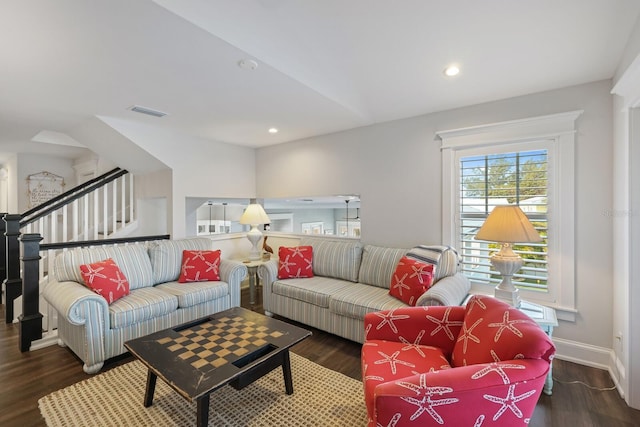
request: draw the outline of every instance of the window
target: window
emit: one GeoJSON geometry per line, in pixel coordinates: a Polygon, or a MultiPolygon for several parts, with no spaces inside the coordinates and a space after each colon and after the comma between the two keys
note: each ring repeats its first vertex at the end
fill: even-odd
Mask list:
{"type": "Polygon", "coordinates": [[[489,256],[498,247],[492,243],[475,240],[475,234],[493,207],[502,204],[518,204],[543,237],[543,242],[536,244],[516,245],[515,249],[525,260],[525,265],[514,278],[523,299],[555,307],[558,317],[565,320],[575,320],[574,221],[574,175],[575,121],[582,111],[566,113],[437,132],[442,144],[442,225],[443,243],[458,248],[463,258],[463,270],[472,282],[472,292],[490,294],[499,281],[498,273],[491,271],[489,256]]]}
{"type": "Polygon", "coordinates": [[[522,289],[546,291],[548,275],[547,268],[547,238],[548,232],[547,221],[547,149],[529,151],[497,153],[468,156],[460,158],[458,167],[459,177],[458,213],[460,219],[458,228],[460,253],[462,257],[463,272],[474,282],[495,285],[501,281],[501,276],[492,269],[489,259],[491,254],[499,249],[499,244],[475,240],[475,236],[489,214],[498,205],[518,205],[527,216],[543,239],[543,243],[515,245],[514,249],[525,261],[523,266],[513,278],[515,285],[522,289]]]}

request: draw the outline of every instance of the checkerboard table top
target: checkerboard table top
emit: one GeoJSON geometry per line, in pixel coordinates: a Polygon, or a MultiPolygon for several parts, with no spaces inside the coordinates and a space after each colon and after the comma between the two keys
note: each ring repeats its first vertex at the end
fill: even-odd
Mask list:
{"type": "Polygon", "coordinates": [[[225,384],[248,371],[261,361],[289,348],[310,335],[309,331],[276,319],[271,318],[240,307],[235,307],[228,310],[191,322],[126,342],[125,347],[159,377],[169,384],[184,397],[190,400],[225,384]]]}
{"type": "Polygon", "coordinates": [[[273,330],[266,326],[258,324],[241,316],[230,317],[226,316],[206,322],[178,331],[178,336],[165,336],[156,341],[179,358],[190,363],[195,369],[208,370],[218,368],[236,359],[260,348],[268,344],[267,338],[279,338],[286,333],[279,330],[273,330]]]}

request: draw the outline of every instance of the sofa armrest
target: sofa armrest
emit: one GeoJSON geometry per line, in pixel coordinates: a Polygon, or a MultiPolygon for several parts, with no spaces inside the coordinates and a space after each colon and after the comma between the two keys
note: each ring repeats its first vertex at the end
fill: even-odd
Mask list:
{"type": "Polygon", "coordinates": [[[101,319],[97,321],[103,325],[105,330],[109,328],[108,304],[104,298],[79,283],[72,281],[66,281],[60,282],[52,280],[44,287],[43,296],[48,303],[57,311],[59,316],[63,316],[70,324],[79,326],[87,323],[89,315],[95,315],[96,311],[101,319]]]}
{"type": "Polygon", "coordinates": [[[412,343],[437,347],[442,349],[446,355],[450,354],[461,329],[465,313],[465,307],[459,306],[448,307],[440,306],[432,307],[403,307],[391,310],[369,313],[365,315],[364,323],[365,333],[365,346],[367,341],[380,340],[399,342],[410,339],[412,343]],[[414,342],[417,336],[419,341],[414,342]]]}
{"type": "Polygon", "coordinates": [[[278,259],[272,259],[260,265],[257,270],[257,274],[262,284],[263,290],[263,308],[267,311],[271,310],[270,301],[272,286],[273,282],[277,280],[278,276],[278,259]]]}
{"type": "Polygon", "coordinates": [[[231,307],[239,307],[241,304],[241,283],[247,275],[247,267],[242,262],[233,260],[221,259],[220,268],[220,280],[225,282],[229,285],[231,298],[231,307]]]}
{"type": "Polygon", "coordinates": [[[390,420],[399,414],[402,419],[413,417],[415,422],[425,426],[448,425],[479,425],[478,421],[487,417],[500,418],[502,425],[522,425],[523,419],[531,416],[543,387],[550,363],[540,359],[519,359],[487,364],[472,365],[423,373],[379,384],[374,390],[375,408],[378,425],[387,425],[390,420]],[[434,405],[429,407],[430,411],[417,411],[419,402],[429,401],[434,405]]]}
{"type": "Polygon", "coordinates": [[[417,299],[416,306],[453,306],[460,305],[468,294],[471,288],[471,284],[468,278],[462,273],[457,273],[454,275],[442,278],[417,299]]]}
{"type": "Polygon", "coordinates": [[[277,279],[278,267],[278,259],[272,259],[258,266],[257,272],[258,276],[262,283],[264,287],[269,286],[277,279]]]}

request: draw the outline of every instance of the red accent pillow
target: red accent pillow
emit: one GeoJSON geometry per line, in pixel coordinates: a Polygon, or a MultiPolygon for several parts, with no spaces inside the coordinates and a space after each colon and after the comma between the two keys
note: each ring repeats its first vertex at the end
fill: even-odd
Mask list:
{"type": "Polygon", "coordinates": [[[216,250],[212,251],[208,250],[183,250],[183,254],[181,272],[178,281],[180,283],[206,281],[220,281],[219,269],[221,260],[221,250],[216,250]]]}
{"type": "Polygon", "coordinates": [[[313,259],[313,246],[299,246],[295,247],[280,247],[278,252],[279,256],[278,279],[298,278],[306,278],[313,277],[313,271],[312,267],[313,259]]]}
{"type": "Polygon", "coordinates": [[[109,304],[130,293],[130,289],[128,280],[113,260],[110,258],[105,260],[90,264],[80,266],[80,271],[86,286],[105,298],[109,304]]]}
{"type": "Polygon", "coordinates": [[[389,294],[411,306],[415,306],[418,299],[433,283],[433,274],[434,264],[425,263],[403,256],[400,260],[391,279],[389,294]]]}
{"type": "Polygon", "coordinates": [[[506,303],[492,297],[475,295],[469,301],[466,306],[465,318],[452,354],[452,366],[463,366],[482,363],[491,363],[516,359],[548,359],[555,349],[551,340],[541,328],[528,316],[516,308],[512,307],[506,303]]]}

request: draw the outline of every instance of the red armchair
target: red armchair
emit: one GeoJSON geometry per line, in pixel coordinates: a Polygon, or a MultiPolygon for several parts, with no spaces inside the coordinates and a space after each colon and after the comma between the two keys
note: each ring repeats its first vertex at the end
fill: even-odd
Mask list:
{"type": "Polygon", "coordinates": [[[365,340],[362,350],[362,375],[370,427],[430,426],[445,425],[457,427],[524,426],[528,424],[545,381],[555,349],[551,339],[527,315],[494,298],[474,296],[465,307],[409,307],[367,314],[365,318],[365,340]]]}

